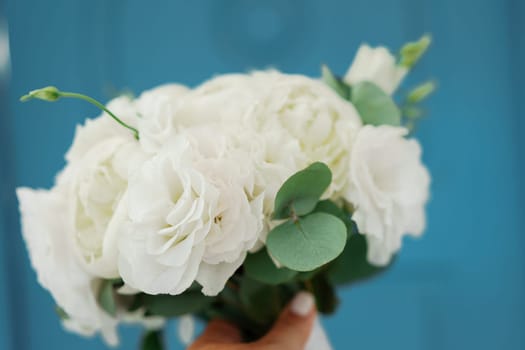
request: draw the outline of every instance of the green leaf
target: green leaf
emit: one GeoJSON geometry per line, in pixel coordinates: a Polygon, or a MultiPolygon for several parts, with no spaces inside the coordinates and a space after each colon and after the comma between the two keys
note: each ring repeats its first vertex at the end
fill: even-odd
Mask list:
{"type": "Polygon", "coordinates": [[[349,236],[356,232],[355,225],[351,219],[351,214],[344,209],[339,206],[331,200],[324,200],[319,202],[313,212],[321,212],[333,215],[337,217],[342,220],[345,224],[347,228],[347,236],[349,236]]]}
{"type": "Polygon", "coordinates": [[[416,64],[428,48],[431,42],[431,38],[429,35],[425,35],[415,42],[410,42],[406,44],[401,48],[400,53],[400,60],[399,65],[403,66],[410,69],[416,64]]]}
{"type": "Polygon", "coordinates": [[[339,300],[336,294],[334,286],[329,281],[324,273],[317,275],[312,281],[312,291],[314,295],[316,301],[316,305],[319,312],[325,314],[333,314],[336,310],[339,304],[339,300]]]}
{"type": "Polygon", "coordinates": [[[332,215],[324,213],[314,213],[294,221],[288,221],[276,227],[268,234],[267,243],[267,248],[270,254],[284,266],[296,271],[311,271],[329,262],[337,257],[343,250],[346,242],[347,234],[345,225],[340,219],[332,215]]]}
{"type": "Polygon", "coordinates": [[[316,206],[314,211],[317,212],[322,212],[326,213],[331,214],[338,217],[343,220],[346,220],[346,215],[344,211],[334,202],[331,200],[326,199],[328,200],[323,200],[318,202],[316,206]]]}
{"type": "Polygon", "coordinates": [[[113,280],[105,280],[101,283],[98,295],[98,302],[102,309],[112,316],[116,316],[116,305],[113,292],[113,280]]]}
{"type": "Polygon", "coordinates": [[[388,267],[380,267],[370,264],[367,259],[367,251],[368,249],[366,239],[362,234],[355,234],[350,237],[342,254],[331,263],[327,271],[330,282],[334,284],[348,284],[367,279],[372,277],[386,270],[388,267]]]}
{"type": "Polygon", "coordinates": [[[143,336],[141,343],[141,350],[160,350],[164,349],[164,344],[163,340],[162,333],[161,331],[147,331],[143,336]]]}
{"type": "Polygon", "coordinates": [[[425,99],[436,90],[436,84],[432,81],[427,81],[427,82],[420,84],[410,91],[406,98],[406,101],[410,104],[415,104],[420,102],[425,99]]]}
{"type": "Polygon", "coordinates": [[[171,295],[143,295],[143,299],[144,305],[151,314],[166,317],[172,317],[179,316],[190,313],[195,313],[201,311],[213,302],[216,298],[205,296],[199,291],[188,291],[182,294],[173,296],[171,295]]]}
{"type": "Polygon", "coordinates": [[[322,76],[322,80],[337,93],[344,99],[350,100],[351,92],[351,87],[339,78],[335,76],[332,72],[326,65],[322,65],[321,68],[322,76]]]}
{"type": "Polygon", "coordinates": [[[295,216],[301,216],[310,213],[315,207],[319,199],[331,183],[332,177],[331,171],[324,163],[316,162],[305,169],[298,172],[290,177],[281,187],[276,196],[274,208],[274,219],[283,219],[295,216]]]}
{"type": "Polygon", "coordinates": [[[388,125],[399,126],[401,121],[401,114],[399,109],[391,97],[387,94],[378,86],[368,81],[363,81],[353,86],[352,98],[352,102],[356,108],[364,124],[379,125],[388,125]]]}
{"type": "Polygon", "coordinates": [[[275,285],[289,281],[297,274],[297,272],[284,267],[278,268],[268,254],[267,249],[262,249],[258,252],[253,254],[249,254],[244,263],[244,267],[246,275],[251,278],[260,282],[275,285]]]}

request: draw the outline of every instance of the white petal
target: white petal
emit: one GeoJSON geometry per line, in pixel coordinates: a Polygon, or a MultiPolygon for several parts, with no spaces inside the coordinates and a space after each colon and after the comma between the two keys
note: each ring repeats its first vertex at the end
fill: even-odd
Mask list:
{"type": "Polygon", "coordinates": [[[223,290],[227,281],[242,264],[246,256],[245,252],[237,261],[230,263],[211,264],[203,263],[200,266],[197,278],[197,282],[202,285],[202,293],[209,296],[215,296],[223,290]]]}
{"type": "Polygon", "coordinates": [[[177,334],[179,339],[184,346],[189,346],[192,342],[194,338],[195,330],[195,321],[192,315],[185,315],[180,317],[179,318],[177,324],[177,334]]]}

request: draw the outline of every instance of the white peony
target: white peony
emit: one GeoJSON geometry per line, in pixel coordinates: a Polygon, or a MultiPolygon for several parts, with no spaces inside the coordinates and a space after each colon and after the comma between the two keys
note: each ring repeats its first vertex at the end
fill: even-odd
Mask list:
{"type": "Polygon", "coordinates": [[[425,217],[424,206],[428,199],[429,193],[430,176],[427,170],[421,162],[421,146],[416,140],[404,138],[409,132],[403,127],[382,126],[376,127],[368,125],[363,127],[358,134],[352,149],[349,176],[349,185],[345,194],[345,199],[354,205],[355,209],[353,217],[361,232],[365,234],[369,245],[368,260],[372,263],[378,265],[386,265],[390,260],[392,255],[400,249],[403,234],[409,234],[417,236],[423,232],[425,225],[425,217]]]}
{"type": "Polygon", "coordinates": [[[333,173],[333,181],[325,197],[337,196],[346,185],[349,154],[356,134],[362,124],[360,117],[352,104],[342,99],[321,81],[298,75],[288,75],[273,71],[267,72],[255,72],[252,77],[263,92],[255,115],[257,124],[256,130],[262,140],[264,152],[263,162],[260,166],[264,175],[269,174],[267,197],[273,200],[278,189],[289,176],[316,161],[321,161],[327,164],[333,173]]]}
{"type": "Polygon", "coordinates": [[[386,94],[392,95],[408,72],[407,68],[397,64],[396,59],[386,47],[379,47],[373,48],[365,44],[360,46],[357,52],[353,62],[349,68],[343,80],[350,85],[356,84],[365,81],[369,81],[379,86],[386,94]]]}
{"type": "Polygon", "coordinates": [[[142,93],[138,99],[133,102],[134,106],[138,115],[138,127],[140,131],[140,143],[145,151],[154,153],[163,147],[161,146],[172,138],[177,132],[176,128],[177,122],[176,118],[177,112],[184,100],[184,98],[190,91],[187,87],[177,84],[167,84],[155,88],[142,93]]]}
{"type": "Polygon", "coordinates": [[[65,213],[68,211],[68,204],[63,195],[56,190],[49,191],[20,188],[17,191],[22,219],[22,231],[29,253],[32,265],[37,274],[39,283],[50,292],[58,305],[67,313],[68,317],[64,321],[64,326],[68,329],[83,335],[90,336],[100,330],[106,342],[111,345],[116,345],[118,341],[116,330],[117,320],[108,315],[97,303],[98,290],[101,280],[87,273],[79,262],[73,248],[75,244],[74,237],[69,230],[65,213]]]}
{"type": "Polygon", "coordinates": [[[242,130],[249,135],[253,129],[254,111],[260,102],[262,90],[258,89],[250,75],[242,74],[230,74],[219,76],[208,81],[197,87],[188,93],[178,107],[175,117],[174,116],[178,130],[200,126],[208,126],[212,123],[216,125],[226,126],[242,130]]]}

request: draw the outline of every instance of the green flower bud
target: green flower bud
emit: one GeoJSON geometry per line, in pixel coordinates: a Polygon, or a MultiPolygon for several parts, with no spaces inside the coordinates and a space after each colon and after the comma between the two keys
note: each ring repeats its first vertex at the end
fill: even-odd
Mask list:
{"type": "Polygon", "coordinates": [[[61,93],[60,92],[56,87],[52,86],[48,86],[43,88],[31,91],[29,94],[25,95],[20,98],[20,101],[25,102],[34,98],[52,102],[57,100],[61,97],[61,93]]]}
{"type": "Polygon", "coordinates": [[[415,42],[410,42],[406,44],[401,48],[400,55],[400,60],[399,65],[410,69],[416,64],[425,52],[429,46],[431,42],[431,38],[429,35],[425,35],[415,42]]]}
{"type": "Polygon", "coordinates": [[[137,129],[125,123],[120,119],[116,116],[101,103],[98,101],[86,95],[81,94],[72,92],[67,92],[58,90],[55,86],[49,86],[40,89],[34,90],[23,96],[20,99],[21,102],[25,102],[34,99],[38,99],[51,102],[57,101],[60,98],[71,98],[83,100],[95,106],[108,114],[118,123],[132,132],[136,140],[139,140],[139,133],[137,129]]]}
{"type": "Polygon", "coordinates": [[[407,102],[414,104],[415,104],[425,99],[431,94],[435,91],[436,86],[434,82],[432,81],[428,81],[414,88],[407,96],[407,102]]]}

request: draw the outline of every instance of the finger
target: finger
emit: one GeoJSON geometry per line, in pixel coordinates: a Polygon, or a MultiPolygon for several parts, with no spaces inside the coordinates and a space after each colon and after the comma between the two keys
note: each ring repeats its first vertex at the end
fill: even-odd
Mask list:
{"type": "Polygon", "coordinates": [[[241,342],[241,335],[239,331],[236,327],[229,323],[223,320],[214,320],[209,323],[204,331],[198,339],[194,343],[191,347],[196,349],[200,346],[214,344],[233,344],[241,342]]]}
{"type": "Polygon", "coordinates": [[[258,342],[259,344],[270,345],[277,349],[298,350],[303,350],[306,343],[309,337],[316,314],[313,297],[310,293],[300,292],[292,301],[288,307],[283,312],[274,326],[267,335],[258,342]]]}

